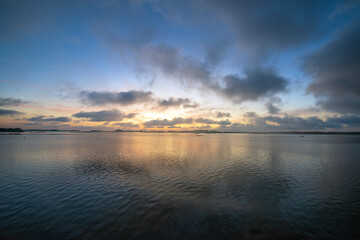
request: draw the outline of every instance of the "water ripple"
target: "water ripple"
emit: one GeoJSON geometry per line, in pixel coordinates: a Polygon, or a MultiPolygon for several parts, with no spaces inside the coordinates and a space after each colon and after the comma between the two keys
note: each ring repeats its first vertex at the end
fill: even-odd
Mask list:
{"type": "Polygon", "coordinates": [[[360,162],[357,155],[360,144],[360,136],[308,136],[301,138],[297,135],[270,135],[220,134],[197,136],[193,134],[151,134],[141,133],[99,134],[49,135],[27,135],[26,140],[19,135],[0,135],[0,239],[359,239],[360,215],[360,162]]]}

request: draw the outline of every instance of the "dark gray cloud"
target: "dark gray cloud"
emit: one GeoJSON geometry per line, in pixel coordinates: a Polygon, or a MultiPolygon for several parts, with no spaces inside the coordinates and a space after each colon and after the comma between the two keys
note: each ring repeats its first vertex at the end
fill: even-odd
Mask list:
{"type": "Polygon", "coordinates": [[[124,122],[120,123],[117,123],[113,124],[124,128],[138,128],[139,126],[139,124],[135,124],[130,122],[124,122]]]}
{"type": "Polygon", "coordinates": [[[11,98],[4,98],[0,97],[0,106],[18,106],[22,104],[26,104],[30,102],[26,101],[25,101],[21,99],[11,98]]]}
{"type": "Polygon", "coordinates": [[[226,120],[218,121],[218,124],[221,125],[231,125],[231,123],[227,118],[226,120]]]}
{"type": "Polygon", "coordinates": [[[258,121],[261,122],[265,121],[278,124],[281,126],[277,127],[281,129],[296,130],[306,130],[319,129],[336,128],[340,128],[342,124],[336,123],[338,122],[325,121],[317,117],[313,117],[305,118],[291,116],[279,117],[269,116],[267,117],[259,118],[258,121]]]}
{"type": "Polygon", "coordinates": [[[120,92],[111,92],[105,91],[101,92],[97,91],[81,91],[79,95],[82,102],[89,105],[96,106],[103,106],[109,104],[127,105],[143,103],[151,102],[153,93],[149,91],[142,91],[130,90],[132,91],[120,92]]]}
{"type": "Polygon", "coordinates": [[[162,43],[158,44],[154,44],[150,40],[138,43],[133,43],[129,40],[121,40],[125,37],[119,37],[113,37],[111,46],[120,53],[121,57],[125,55],[124,60],[133,59],[133,61],[145,68],[150,67],[151,71],[159,72],[168,78],[178,81],[182,84],[189,87],[198,87],[202,90],[209,89],[227,98],[239,103],[243,101],[255,101],[263,97],[273,96],[277,93],[285,90],[289,80],[279,75],[275,68],[258,65],[245,68],[243,77],[233,74],[229,74],[222,78],[223,83],[219,83],[219,77],[214,74],[213,65],[219,62],[224,51],[224,47],[215,45],[209,49],[205,60],[186,54],[179,48],[167,45],[162,43]]]}
{"type": "Polygon", "coordinates": [[[239,1],[235,0],[214,0],[204,3],[207,7],[217,15],[223,18],[226,22],[236,34],[240,43],[246,46],[256,53],[262,55],[267,52],[296,46],[305,42],[312,38],[322,31],[321,26],[321,20],[326,20],[328,10],[332,3],[328,1],[314,1],[258,0],[243,0],[239,1]],[[325,2],[327,7],[324,7],[325,2]]]}
{"type": "Polygon", "coordinates": [[[138,114],[136,113],[128,113],[130,114],[126,114],[126,118],[133,118],[138,114]]]}
{"type": "Polygon", "coordinates": [[[195,119],[196,124],[197,123],[210,124],[217,124],[217,121],[211,119],[205,118],[199,118],[195,119]]]}
{"type": "Polygon", "coordinates": [[[323,120],[315,116],[313,117],[304,118],[292,116],[278,117],[271,116],[259,118],[259,122],[267,121],[275,123],[281,125],[278,127],[282,129],[297,130],[319,130],[330,129],[353,128],[360,128],[360,117],[356,115],[342,115],[344,116],[332,117],[328,117],[327,119],[323,120]]]}
{"type": "Polygon", "coordinates": [[[265,106],[268,111],[268,113],[273,114],[277,114],[281,110],[279,106],[280,105],[282,104],[282,100],[280,98],[276,97],[273,97],[268,100],[268,101],[265,105],[265,106]]]}
{"type": "Polygon", "coordinates": [[[174,126],[178,124],[189,124],[193,123],[193,119],[191,118],[184,118],[178,117],[176,118],[171,119],[173,120],[163,119],[159,119],[147,121],[143,123],[144,126],[148,128],[153,127],[161,127],[170,126],[174,126]]]}
{"type": "Polygon", "coordinates": [[[287,83],[288,85],[289,80],[277,74],[276,70],[273,68],[258,67],[258,68],[249,69],[245,71],[245,76],[241,77],[237,75],[229,75],[224,77],[224,88],[217,88],[221,93],[227,97],[232,99],[237,102],[249,101],[255,101],[261,98],[266,97],[272,96],[277,93],[286,91],[287,83]]]}
{"type": "Polygon", "coordinates": [[[36,116],[38,117],[27,118],[23,120],[25,120],[33,122],[71,122],[71,118],[67,117],[52,117],[40,116],[36,116]]]}
{"type": "Polygon", "coordinates": [[[231,116],[231,114],[230,113],[222,112],[217,112],[216,114],[216,118],[232,117],[231,116]]]}
{"type": "Polygon", "coordinates": [[[147,45],[143,50],[142,54],[143,58],[147,60],[151,64],[167,76],[173,77],[178,79],[188,84],[193,84],[197,83],[209,85],[211,78],[211,72],[206,63],[194,57],[187,55],[182,54],[180,49],[163,44],[157,45],[147,45]]]}
{"type": "Polygon", "coordinates": [[[230,125],[224,126],[220,126],[217,130],[228,131],[252,131],[256,132],[263,131],[309,131],[314,130],[319,131],[344,130],[348,129],[352,130],[360,128],[360,117],[357,115],[346,115],[334,117],[329,117],[324,120],[316,116],[305,118],[287,115],[282,117],[268,116],[261,117],[257,115],[253,112],[249,112],[244,115],[251,120],[249,124],[234,123],[230,125]]]}
{"type": "Polygon", "coordinates": [[[90,112],[81,112],[73,114],[73,117],[79,118],[83,118],[87,120],[88,121],[98,122],[107,121],[120,121],[126,118],[131,118],[135,117],[136,114],[134,113],[126,114],[115,109],[111,109],[113,110],[106,110],[90,112]]]}
{"type": "Polygon", "coordinates": [[[180,107],[181,106],[185,108],[194,108],[200,106],[196,103],[195,103],[188,98],[179,98],[169,97],[171,98],[158,100],[158,106],[162,108],[176,107],[180,107]]]}
{"type": "Polygon", "coordinates": [[[217,121],[212,119],[204,118],[199,118],[195,119],[196,124],[197,123],[210,124],[227,125],[231,125],[231,123],[228,119],[221,121],[217,121]]]}
{"type": "Polygon", "coordinates": [[[328,118],[327,119],[328,122],[336,123],[340,124],[344,127],[352,127],[359,128],[360,126],[360,116],[356,115],[343,115],[345,116],[340,116],[328,118]]]}
{"type": "Polygon", "coordinates": [[[182,54],[180,50],[176,48],[162,44],[160,45],[155,45],[147,46],[145,55],[149,63],[164,74],[174,78],[189,86],[196,85],[202,89],[206,88],[214,91],[219,94],[223,95],[227,98],[237,102],[248,101],[255,101],[263,97],[273,96],[275,94],[279,92],[285,91],[289,80],[281,76],[280,76],[274,68],[257,66],[246,69],[244,78],[237,75],[228,75],[222,78],[224,84],[219,84],[216,79],[212,76],[212,72],[209,65],[205,62],[191,56],[182,54]]]}
{"type": "Polygon", "coordinates": [[[245,114],[244,112],[244,117],[247,118],[254,118],[258,116],[255,112],[246,112],[245,114]]]}
{"type": "Polygon", "coordinates": [[[226,51],[228,47],[228,43],[223,41],[218,41],[220,42],[213,43],[208,45],[206,49],[206,52],[205,61],[209,66],[214,67],[220,63],[223,59],[225,57],[226,51]]]}
{"type": "Polygon", "coordinates": [[[276,93],[285,91],[288,84],[289,80],[279,75],[276,69],[271,67],[253,66],[255,67],[247,68],[244,72],[244,78],[237,75],[228,75],[222,78],[224,84],[219,84],[213,76],[212,70],[210,68],[209,64],[194,57],[182,54],[179,49],[162,44],[154,46],[154,45],[146,46],[145,55],[149,62],[167,76],[173,77],[188,85],[198,85],[201,89],[208,88],[228,98],[237,102],[250,101],[255,101],[263,97],[267,97],[275,95],[276,93]]]}
{"type": "MultiPolygon", "coordinates": [[[[199,118],[195,119],[189,118],[175,118],[171,120],[165,119],[157,119],[142,123],[146,128],[157,127],[176,127],[177,124],[184,124],[201,123],[206,125],[199,128],[200,129],[207,128],[205,129],[210,129],[213,124],[220,125],[215,129],[223,131],[252,131],[256,132],[263,131],[323,131],[345,130],[348,129],[352,130],[360,128],[360,117],[357,115],[346,115],[333,117],[329,117],[324,120],[314,116],[305,118],[287,115],[281,117],[267,116],[261,117],[252,112],[245,113],[245,115],[253,120],[247,124],[237,123],[239,122],[232,123],[228,120],[222,121],[218,121],[206,118],[199,118]]],[[[125,127],[128,124],[124,124],[125,127]]],[[[121,123],[117,125],[122,125],[121,123]]]]}
{"type": "Polygon", "coordinates": [[[215,80],[208,64],[198,59],[181,53],[179,49],[161,44],[163,45],[151,46],[147,46],[145,56],[150,64],[167,76],[172,77],[190,86],[192,85],[196,85],[202,89],[206,88],[213,90],[213,91],[237,102],[248,101],[255,101],[263,97],[273,96],[275,94],[279,92],[285,91],[289,80],[279,75],[275,69],[270,67],[264,67],[258,66],[246,69],[244,78],[237,75],[228,75],[223,78],[224,88],[215,80]]]}
{"type": "Polygon", "coordinates": [[[325,95],[323,96],[318,96],[317,106],[322,107],[320,108],[325,109],[334,112],[346,114],[349,113],[358,113],[360,112],[359,107],[360,109],[360,99],[357,97],[348,95],[341,98],[340,96],[333,96],[325,95]]]}
{"type": "Polygon", "coordinates": [[[18,111],[5,109],[0,109],[0,116],[12,116],[22,114],[24,113],[18,111]]]}
{"type": "Polygon", "coordinates": [[[248,55],[256,56],[259,60],[264,56],[277,50],[282,50],[298,46],[316,37],[327,30],[326,25],[328,16],[335,7],[335,1],[305,1],[297,0],[293,1],[281,0],[212,0],[208,1],[202,0],[194,1],[176,1],[170,4],[166,1],[149,1],[154,7],[154,9],[164,15],[168,20],[185,24],[192,25],[198,24],[201,26],[209,24],[209,19],[216,19],[215,23],[217,28],[218,35],[222,35],[227,34],[228,39],[235,39],[243,52],[246,51],[248,55]]]}
{"type": "Polygon", "coordinates": [[[352,24],[342,31],[331,41],[322,47],[321,49],[306,57],[303,65],[306,72],[310,74],[313,78],[313,82],[307,87],[307,92],[315,95],[318,99],[318,105],[330,111],[347,114],[354,113],[360,113],[360,32],[360,21],[352,24]]]}
{"type": "Polygon", "coordinates": [[[123,105],[125,106],[134,104],[149,103],[155,104],[156,108],[160,108],[164,109],[176,107],[191,108],[195,108],[200,105],[188,98],[180,98],[172,97],[165,99],[155,98],[151,91],[142,91],[130,90],[132,91],[120,92],[94,91],[80,91],[79,95],[82,103],[93,106],[103,106],[111,104],[123,105]]]}
{"type": "Polygon", "coordinates": [[[181,98],[171,97],[167,99],[159,99],[154,97],[152,91],[140,91],[132,90],[124,92],[90,91],[82,91],[79,93],[81,102],[88,105],[95,106],[103,106],[111,104],[123,105],[124,106],[135,104],[148,103],[156,103],[156,107],[159,107],[164,109],[173,107],[194,108],[198,107],[200,105],[188,98],[181,98]]]}

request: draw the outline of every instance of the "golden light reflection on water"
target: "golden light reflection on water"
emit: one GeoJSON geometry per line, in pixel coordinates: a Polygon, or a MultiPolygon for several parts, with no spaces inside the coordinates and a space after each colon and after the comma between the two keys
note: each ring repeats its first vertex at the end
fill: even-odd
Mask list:
{"type": "Polygon", "coordinates": [[[0,213],[0,226],[4,223],[16,232],[20,230],[26,233],[40,232],[43,236],[60,228],[65,238],[71,234],[80,240],[83,233],[93,229],[92,236],[104,239],[118,234],[135,238],[150,231],[171,238],[175,233],[179,240],[186,234],[191,240],[195,235],[208,240],[212,235],[209,228],[222,234],[229,229],[240,239],[244,236],[253,237],[252,231],[261,231],[274,236],[279,233],[302,238],[304,231],[299,232],[298,228],[311,229],[310,233],[332,231],[340,236],[344,230],[337,227],[339,220],[347,219],[347,227],[354,225],[353,213],[359,213],[357,193],[359,189],[358,174],[359,162],[355,160],[360,138],[348,136],[307,136],[302,138],[298,135],[158,133],[80,133],[64,135],[24,135],[0,136],[0,207],[5,206],[0,213]],[[81,232],[74,233],[73,225],[81,232]],[[37,225],[38,219],[44,219],[37,225]],[[324,211],[330,206],[332,210],[324,211]]]}

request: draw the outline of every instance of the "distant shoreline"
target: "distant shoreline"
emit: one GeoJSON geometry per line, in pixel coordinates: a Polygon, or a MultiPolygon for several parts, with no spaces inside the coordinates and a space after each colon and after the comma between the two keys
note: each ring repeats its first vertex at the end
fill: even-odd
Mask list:
{"type": "Polygon", "coordinates": [[[240,132],[230,131],[217,131],[205,130],[183,131],[160,131],[130,130],[119,130],[109,131],[95,130],[97,129],[85,131],[77,130],[69,130],[47,129],[26,129],[24,130],[20,128],[0,128],[0,134],[10,134],[33,133],[53,133],[55,132],[60,133],[64,132],[69,133],[122,133],[126,132],[137,133],[184,133],[207,134],[287,134],[310,135],[360,135],[360,132],[338,132],[332,131],[328,132],[324,131],[276,131],[270,132],[272,131],[262,132],[248,132],[244,131],[240,132]]]}

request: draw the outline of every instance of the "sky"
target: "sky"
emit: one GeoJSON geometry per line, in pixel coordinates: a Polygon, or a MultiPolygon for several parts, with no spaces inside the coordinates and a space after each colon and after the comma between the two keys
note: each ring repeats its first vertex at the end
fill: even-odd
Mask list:
{"type": "Polygon", "coordinates": [[[30,1],[0,0],[0,128],[42,129],[101,130],[206,130],[229,131],[360,131],[360,1],[248,0],[195,0],[175,1],[149,0],[119,1],[108,0],[68,1],[36,0],[30,1]]]}

